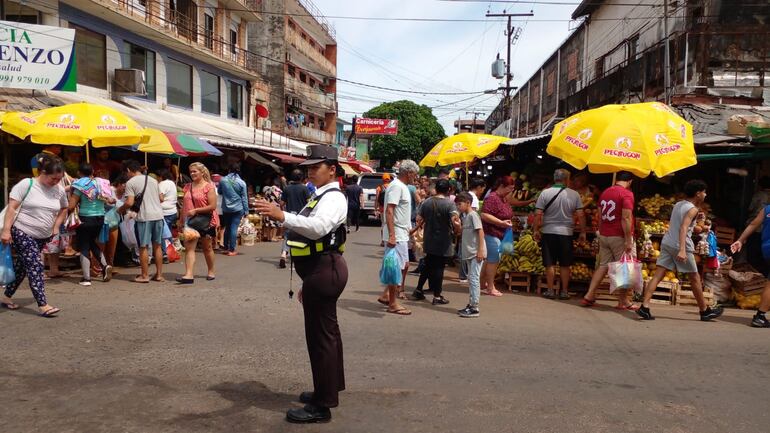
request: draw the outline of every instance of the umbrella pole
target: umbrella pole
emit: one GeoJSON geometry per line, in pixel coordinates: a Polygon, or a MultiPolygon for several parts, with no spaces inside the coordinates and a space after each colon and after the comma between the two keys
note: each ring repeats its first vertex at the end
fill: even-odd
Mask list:
{"type": "Polygon", "coordinates": [[[148,164],[148,152],[145,152],[144,164],[146,168],[148,164]]]}
{"type": "Polygon", "coordinates": [[[612,181],[612,185],[615,185],[616,181],[616,177],[617,173],[613,173],[612,181]]]}
{"type": "Polygon", "coordinates": [[[469,175],[468,171],[469,169],[469,165],[467,161],[465,163],[465,185],[466,191],[468,190],[469,186],[469,175]]]}
{"type": "Polygon", "coordinates": [[[9,172],[8,168],[9,162],[9,148],[6,137],[3,137],[3,158],[4,162],[3,169],[4,199],[3,203],[7,205],[8,201],[9,187],[8,183],[9,181],[9,172]]]}
{"type": "Polygon", "coordinates": [[[87,142],[85,148],[86,146],[86,153],[87,163],[90,163],[90,154],[89,149],[90,145],[88,144],[91,142],[87,142]]]}

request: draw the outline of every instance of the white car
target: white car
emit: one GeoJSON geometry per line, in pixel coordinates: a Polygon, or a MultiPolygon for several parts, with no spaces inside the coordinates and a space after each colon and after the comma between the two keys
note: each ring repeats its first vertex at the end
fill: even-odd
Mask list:
{"type": "Polygon", "coordinates": [[[384,183],[382,179],[383,173],[366,173],[360,175],[357,183],[363,189],[364,201],[361,208],[362,214],[368,218],[371,217],[376,217],[376,211],[375,200],[378,187],[384,183]]]}

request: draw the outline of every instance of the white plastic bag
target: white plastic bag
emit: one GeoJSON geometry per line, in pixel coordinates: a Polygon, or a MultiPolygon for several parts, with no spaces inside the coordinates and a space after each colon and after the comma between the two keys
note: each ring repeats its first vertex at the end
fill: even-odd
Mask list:
{"type": "Polygon", "coordinates": [[[132,218],[126,218],[120,223],[119,227],[122,241],[126,247],[130,250],[132,250],[138,246],[138,243],[135,232],[135,220],[132,218]]]}
{"type": "Polygon", "coordinates": [[[643,288],[643,282],[641,270],[642,266],[641,262],[636,260],[628,254],[624,254],[618,262],[613,262],[609,263],[609,268],[610,294],[617,290],[633,290],[634,292],[641,293],[643,288]]]}

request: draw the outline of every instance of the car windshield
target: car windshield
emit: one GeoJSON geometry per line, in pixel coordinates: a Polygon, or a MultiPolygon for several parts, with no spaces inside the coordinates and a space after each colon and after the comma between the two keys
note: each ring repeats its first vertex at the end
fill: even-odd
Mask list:
{"type": "Polygon", "coordinates": [[[383,183],[381,176],[365,176],[360,179],[359,185],[360,185],[362,189],[375,189],[383,183]]]}

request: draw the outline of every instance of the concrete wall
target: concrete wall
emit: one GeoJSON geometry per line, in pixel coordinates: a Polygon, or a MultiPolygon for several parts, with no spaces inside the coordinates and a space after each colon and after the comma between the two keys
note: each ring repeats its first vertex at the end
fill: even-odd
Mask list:
{"type": "Polygon", "coordinates": [[[284,84],[285,66],[282,62],[286,60],[286,46],[284,40],[286,21],[283,15],[285,11],[284,0],[263,0],[263,10],[270,13],[263,14],[263,22],[250,23],[248,27],[248,49],[261,56],[258,61],[259,67],[259,72],[270,88],[269,98],[270,118],[273,129],[279,131],[284,127],[286,114],[284,84]],[[268,60],[274,59],[280,62],[268,60]]]}

